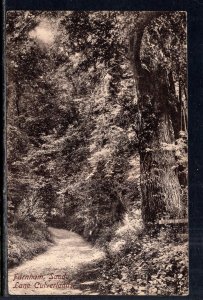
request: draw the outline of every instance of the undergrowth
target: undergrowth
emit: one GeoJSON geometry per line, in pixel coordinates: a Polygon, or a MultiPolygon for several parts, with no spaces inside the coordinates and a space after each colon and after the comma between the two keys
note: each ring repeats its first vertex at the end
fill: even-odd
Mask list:
{"type": "Polygon", "coordinates": [[[124,220],[124,224],[115,231],[111,242],[106,245],[107,253],[106,258],[100,267],[99,282],[99,290],[100,294],[121,295],[188,295],[188,242],[180,239],[176,234],[169,229],[163,228],[157,232],[145,231],[141,221],[134,220],[128,217],[124,220]]]}
{"type": "Polygon", "coordinates": [[[41,222],[26,222],[26,224],[24,220],[19,220],[18,222],[8,229],[8,238],[9,236],[8,243],[8,267],[12,267],[21,263],[26,260],[28,260],[41,253],[47,250],[48,247],[53,241],[51,234],[48,230],[45,224],[41,222]]]}

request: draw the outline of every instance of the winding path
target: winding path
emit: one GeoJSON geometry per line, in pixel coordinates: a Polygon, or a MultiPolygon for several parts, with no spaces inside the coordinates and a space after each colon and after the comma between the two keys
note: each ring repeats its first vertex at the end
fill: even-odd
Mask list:
{"type": "Polygon", "coordinates": [[[19,266],[8,270],[8,286],[9,294],[14,295],[82,295],[80,294],[89,295],[96,295],[96,292],[92,291],[91,287],[94,282],[88,279],[88,275],[77,283],[77,274],[80,274],[80,270],[93,266],[104,257],[104,253],[87,242],[78,234],[66,230],[60,229],[50,228],[50,230],[53,235],[55,244],[44,253],[35,257],[31,260],[26,262],[19,266]]]}

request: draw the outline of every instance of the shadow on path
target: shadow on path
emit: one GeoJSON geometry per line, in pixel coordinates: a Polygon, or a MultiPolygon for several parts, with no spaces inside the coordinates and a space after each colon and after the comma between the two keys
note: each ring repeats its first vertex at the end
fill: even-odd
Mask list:
{"type": "Polygon", "coordinates": [[[53,236],[55,244],[48,249],[45,253],[39,255],[17,267],[8,270],[8,286],[9,294],[14,295],[79,295],[83,294],[88,295],[96,295],[96,289],[97,287],[95,281],[98,273],[95,267],[105,256],[101,250],[94,247],[88,242],[84,240],[81,236],[73,232],[63,229],[49,228],[53,236]]]}

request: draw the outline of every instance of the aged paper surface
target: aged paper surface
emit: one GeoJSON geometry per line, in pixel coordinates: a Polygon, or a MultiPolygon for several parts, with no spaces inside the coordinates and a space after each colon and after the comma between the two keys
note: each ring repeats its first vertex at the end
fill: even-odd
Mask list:
{"type": "Polygon", "coordinates": [[[6,18],[7,124],[8,216],[8,292],[12,295],[188,295],[188,210],[187,175],[187,59],[186,12],[100,11],[8,11],[6,18]]]}

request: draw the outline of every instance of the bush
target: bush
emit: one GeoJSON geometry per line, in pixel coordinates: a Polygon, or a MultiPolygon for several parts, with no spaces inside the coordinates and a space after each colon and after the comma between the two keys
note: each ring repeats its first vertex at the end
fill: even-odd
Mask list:
{"type": "Polygon", "coordinates": [[[51,242],[53,241],[50,233],[47,228],[46,224],[44,222],[36,221],[38,222],[28,221],[23,219],[19,219],[14,225],[14,229],[17,231],[17,235],[21,236],[23,238],[28,240],[39,241],[43,240],[51,242]]]}
{"type": "Polygon", "coordinates": [[[129,252],[133,249],[136,243],[138,245],[137,239],[139,238],[143,231],[143,223],[141,217],[141,211],[136,209],[132,209],[131,213],[126,213],[122,222],[117,228],[114,233],[108,247],[110,253],[115,254],[121,252],[124,254],[130,253],[129,252]]]}
{"type": "Polygon", "coordinates": [[[47,250],[48,247],[53,241],[51,234],[48,230],[45,224],[41,222],[30,222],[28,223],[23,220],[19,220],[14,227],[9,227],[8,238],[8,267],[11,267],[15,265],[18,265],[22,262],[30,259],[36,255],[43,252],[47,250]]]}
{"type": "Polygon", "coordinates": [[[101,294],[135,295],[184,295],[188,294],[188,252],[187,243],[177,242],[179,243],[168,243],[161,236],[153,237],[143,234],[143,236],[138,239],[131,241],[130,245],[125,245],[121,251],[117,253],[113,253],[108,256],[102,266],[102,280],[99,287],[101,294]]]}
{"type": "Polygon", "coordinates": [[[109,245],[109,251],[102,268],[99,289],[101,294],[136,295],[188,295],[188,243],[172,237],[169,230],[167,233],[171,235],[166,238],[166,232],[161,232],[153,236],[143,231],[141,226],[133,226],[125,220],[124,224],[115,231],[116,235],[109,245]]]}

